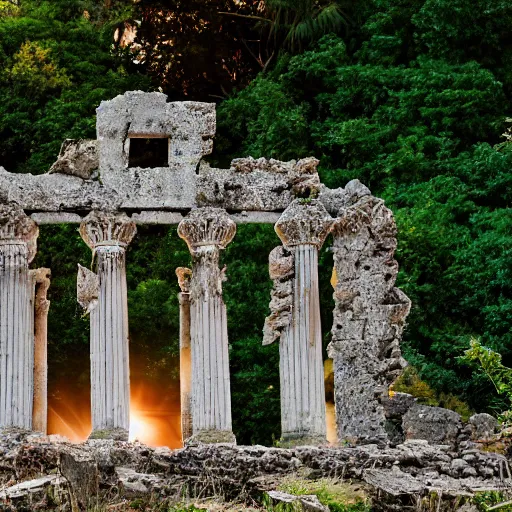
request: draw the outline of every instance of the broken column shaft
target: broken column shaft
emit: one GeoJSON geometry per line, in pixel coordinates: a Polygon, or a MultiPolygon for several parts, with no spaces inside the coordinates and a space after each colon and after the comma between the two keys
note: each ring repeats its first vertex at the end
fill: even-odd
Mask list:
{"type": "Polygon", "coordinates": [[[81,222],[80,233],[83,239],[92,250],[97,260],[98,292],[97,305],[90,310],[91,344],[90,350],[91,364],[91,396],[92,430],[91,438],[97,437],[127,439],[129,430],[130,385],[129,374],[129,341],[125,254],[126,248],[136,234],[136,226],[125,214],[115,213],[92,212],[81,222]]]}
{"type": "Polygon", "coordinates": [[[275,229],[285,248],[294,255],[294,275],[291,292],[293,296],[289,325],[281,332],[280,357],[282,439],[285,443],[296,444],[312,443],[319,444],[326,442],[326,417],[320,310],[318,279],[318,250],[323,244],[330,230],[332,219],[319,201],[297,199],[290,204],[276,224],[275,229]]]}
{"type": "Polygon", "coordinates": [[[192,436],[192,420],[191,397],[191,379],[192,375],[191,360],[190,319],[190,280],[192,275],[192,271],[185,267],[180,267],[176,269],[176,273],[181,291],[178,296],[180,307],[180,391],[182,440],[185,444],[185,440],[192,436]]]}
{"type": "Polygon", "coordinates": [[[50,303],[47,299],[47,292],[50,285],[51,270],[47,268],[41,268],[30,271],[33,295],[32,302],[34,342],[34,383],[33,406],[33,430],[39,432],[46,433],[47,429],[47,412],[48,408],[47,395],[47,382],[48,378],[47,355],[47,334],[48,314],[50,303]]]}
{"type": "Polygon", "coordinates": [[[225,248],[233,238],[236,232],[236,225],[223,209],[207,207],[194,210],[179,224],[178,235],[186,241],[192,255],[193,265],[190,288],[191,346],[192,372],[192,423],[193,439],[205,443],[236,442],[232,431],[230,383],[226,308],[222,298],[223,271],[219,269],[219,260],[220,250],[225,248]]]}
{"type": "Polygon", "coordinates": [[[33,391],[34,338],[31,309],[31,297],[29,271],[28,266],[36,254],[36,242],[38,234],[38,226],[18,207],[1,204],[0,209],[0,428],[10,428],[32,430],[33,391]]]}
{"type": "Polygon", "coordinates": [[[389,439],[388,428],[394,428],[388,420],[385,404],[389,401],[389,387],[398,378],[406,364],[401,355],[400,341],[411,303],[407,296],[394,286],[399,268],[394,256],[397,244],[395,220],[391,211],[385,205],[383,200],[374,197],[366,187],[354,179],[346,187],[332,228],[334,264],[333,280],[335,306],[333,314],[332,339],[327,352],[333,358],[338,438],[353,443],[387,443],[389,439]]]}

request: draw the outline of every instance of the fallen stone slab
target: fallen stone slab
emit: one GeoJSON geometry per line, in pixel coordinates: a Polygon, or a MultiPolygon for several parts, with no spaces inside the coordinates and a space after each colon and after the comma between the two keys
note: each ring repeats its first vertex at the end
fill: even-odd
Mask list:
{"type": "Polygon", "coordinates": [[[298,496],[278,491],[270,491],[265,494],[271,499],[274,504],[284,503],[297,506],[297,509],[305,512],[329,512],[329,508],[321,503],[316,495],[300,495],[298,496]]]}
{"type": "Polygon", "coordinates": [[[66,479],[56,474],[52,474],[19,483],[6,488],[0,492],[0,510],[48,510],[48,505],[60,506],[69,503],[68,485],[66,479]]]}

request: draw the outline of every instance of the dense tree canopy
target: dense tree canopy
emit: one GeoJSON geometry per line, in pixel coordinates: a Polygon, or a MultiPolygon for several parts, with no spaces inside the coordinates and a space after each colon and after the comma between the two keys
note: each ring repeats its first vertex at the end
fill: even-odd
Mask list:
{"type": "MultiPolygon", "coordinates": [[[[359,178],[394,209],[399,229],[400,286],[414,301],[404,340],[405,356],[438,392],[454,392],[480,410],[496,407],[489,381],[458,360],[473,337],[503,354],[505,366],[512,364],[512,136],[503,137],[510,123],[512,92],[512,4],[503,0],[368,0],[364,2],[270,0],[266,2],[223,0],[163,1],[21,0],[20,5],[0,1],[0,164],[12,172],[47,172],[64,138],[94,137],[95,109],[99,102],[131,89],[164,90],[173,98],[218,101],[218,134],[213,162],[226,166],[231,158],[248,155],[289,159],[312,155],[319,157],[322,180],[331,187],[344,186],[349,179],[359,178]],[[121,33],[136,28],[134,41],[121,45],[121,33]]],[[[279,435],[279,387],[277,346],[261,347],[261,329],[268,306],[270,283],[266,277],[267,254],[279,242],[270,226],[244,226],[224,254],[229,280],[224,284],[229,321],[234,427],[240,443],[269,443],[279,435]]],[[[189,264],[188,252],[173,228],[141,228],[128,256],[131,350],[148,378],[175,380],[178,343],[178,311],[175,267],[189,264]]],[[[72,226],[43,228],[37,264],[51,266],[54,277],[51,290],[50,341],[53,375],[78,375],[77,380],[87,382],[88,319],[82,317],[74,298],[76,263],[90,264],[90,254],[72,226]]],[[[333,258],[327,249],[321,252],[321,290],[325,345],[329,340],[332,300],[329,278],[333,258]]]]}

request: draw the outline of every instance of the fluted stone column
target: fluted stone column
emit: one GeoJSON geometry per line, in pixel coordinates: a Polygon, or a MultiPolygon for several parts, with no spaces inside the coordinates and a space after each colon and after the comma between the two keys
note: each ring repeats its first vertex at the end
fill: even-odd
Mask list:
{"type": "Polygon", "coordinates": [[[318,280],[318,252],[329,232],[333,220],[319,201],[297,199],[292,202],[275,225],[275,230],[283,243],[285,249],[293,254],[294,266],[294,277],[292,283],[292,307],[288,326],[280,333],[280,360],[282,439],[285,444],[320,444],[326,442],[326,415],[320,310],[318,280]]]}
{"type": "Polygon", "coordinates": [[[183,267],[176,268],[176,273],[181,291],[178,295],[180,307],[180,390],[181,412],[181,420],[182,440],[185,444],[185,440],[192,436],[191,384],[192,371],[191,364],[190,321],[190,280],[192,276],[192,272],[189,268],[183,267]]]}
{"type": "Polygon", "coordinates": [[[130,385],[129,376],[129,339],[125,255],[126,248],[136,234],[136,225],[123,213],[91,212],[81,223],[80,234],[89,247],[93,250],[96,260],[97,286],[97,303],[90,307],[91,345],[90,351],[91,361],[91,386],[92,438],[112,438],[127,439],[129,430],[130,385]]]}
{"type": "Polygon", "coordinates": [[[194,210],[178,225],[178,235],[185,240],[192,255],[193,262],[192,277],[190,283],[191,350],[192,368],[192,440],[206,443],[235,442],[235,438],[232,432],[231,405],[226,308],[222,298],[222,283],[225,274],[219,267],[220,250],[225,248],[233,238],[236,232],[236,225],[223,209],[207,207],[194,210]]]}
{"type": "Polygon", "coordinates": [[[50,303],[47,299],[47,294],[50,283],[51,270],[47,268],[39,268],[30,271],[30,275],[32,283],[31,288],[33,292],[32,305],[34,341],[34,378],[33,411],[32,415],[33,423],[33,430],[39,432],[46,433],[47,429],[47,411],[48,407],[47,396],[47,383],[48,377],[47,354],[47,331],[48,315],[50,303]]]}
{"type": "Polygon", "coordinates": [[[29,271],[28,266],[36,254],[36,242],[38,234],[38,227],[19,207],[11,205],[0,205],[0,429],[9,428],[32,430],[34,346],[34,337],[31,310],[31,297],[29,271]]]}

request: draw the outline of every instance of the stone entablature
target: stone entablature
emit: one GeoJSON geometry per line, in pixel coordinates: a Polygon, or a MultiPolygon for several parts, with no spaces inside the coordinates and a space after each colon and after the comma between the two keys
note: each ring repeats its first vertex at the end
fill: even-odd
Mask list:
{"type": "Polygon", "coordinates": [[[317,171],[318,160],[311,157],[296,161],[284,162],[272,159],[240,158],[233,160],[229,169],[213,168],[201,159],[211,153],[216,124],[214,103],[188,102],[168,102],[165,94],[133,91],[104,102],[97,108],[97,140],[64,141],[58,160],[47,174],[39,175],[9,173],[0,166],[0,200],[19,204],[23,209],[31,213],[38,223],[79,222],[91,210],[139,212],[132,219],[139,223],[177,224],[183,219],[182,212],[198,207],[219,207],[241,215],[233,219],[237,222],[267,222],[274,223],[295,197],[308,197],[319,192],[322,187],[317,171]],[[130,141],[137,138],[168,138],[167,166],[147,168],[129,167],[130,141]]]}

